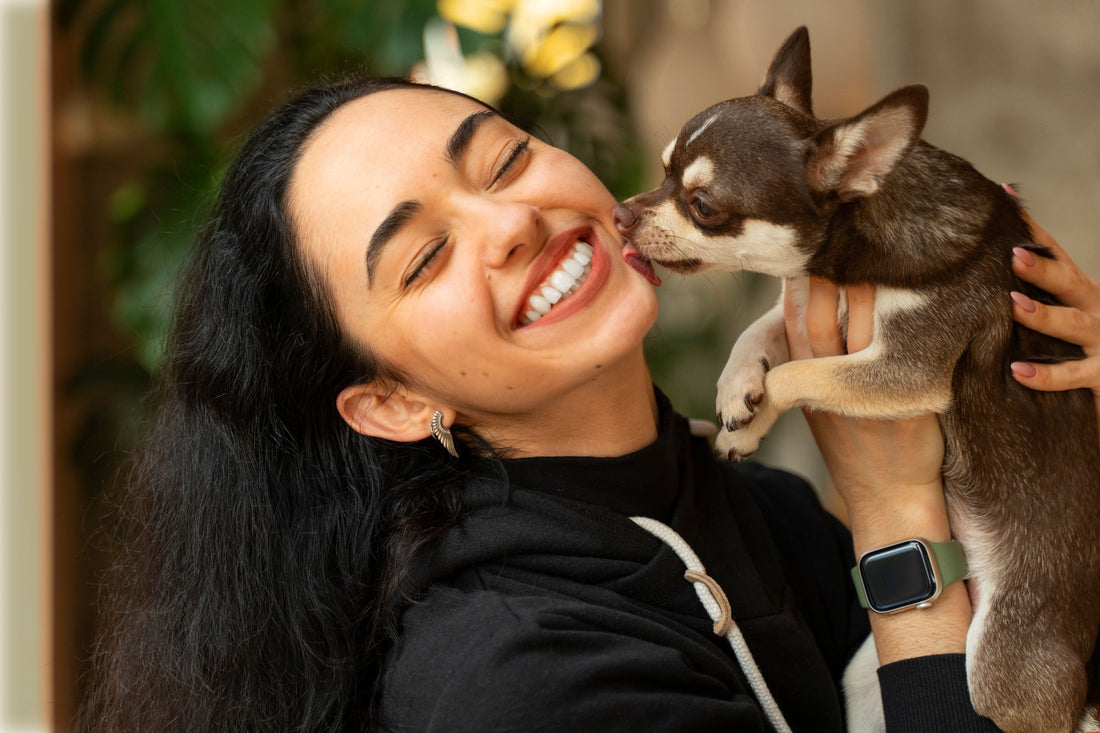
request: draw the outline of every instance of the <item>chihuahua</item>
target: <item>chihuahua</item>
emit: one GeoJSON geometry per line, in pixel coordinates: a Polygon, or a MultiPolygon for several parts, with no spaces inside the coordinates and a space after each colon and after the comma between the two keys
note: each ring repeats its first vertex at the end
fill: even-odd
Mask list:
{"type": "MultiPolygon", "coordinates": [[[[1011,317],[1010,289],[1050,304],[1053,298],[1013,276],[1009,263],[1016,245],[1048,257],[1047,249],[1032,243],[1018,201],[963,160],[919,139],[928,112],[928,90],[918,85],[901,88],[852,118],[824,121],[812,115],[809,35],[802,27],[780,47],[757,94],[718,103],[691,119],[662,153],[665,177],[660,187],[616,206],[616,225],[627,241],[627,261],[648,259],[685,274],[706,269],[749,270],[784,278],[790,296],[805,306],[806,277],[815,275],[843,286],[868,282],[875,286],[873,341],[868,348],[844,356],[788,361],[782,301],[740,336],[718,383],[719,453],[733,459],[750,455],[781,412],[796,406],[865,418],[901,418],[937,412],[946,444],[943,478],[952,528],[967,552],[975,608],[966,643],[968,684],[975,710],[1008,732],[1071,731],[1094,722],[1097,687],[1087,671],[1100,624],[1100,440],[1095,403],[1089,391],[1041,392],[1022,387],[1011,377],[1010,362],[1081,359],[1080,348],[1019,326],[1011,317]]],[[[869,729],[852,715],[859,705],[849,700],[850,729],[869,729]]],[[[877,661],[872,647],[862,655],[872,674],[877,661]]],[[[850,668],[846,686],[859,685],[850,668]]]]}

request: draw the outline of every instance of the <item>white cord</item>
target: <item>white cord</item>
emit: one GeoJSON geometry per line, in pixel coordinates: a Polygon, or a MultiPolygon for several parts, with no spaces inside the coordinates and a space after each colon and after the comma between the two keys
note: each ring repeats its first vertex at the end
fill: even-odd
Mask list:
{"type": "Polygon", "coordinates": [[[689,570],[705,577],[692,583],[702,604],[715,625],[716,632],[725,637],[731,646],[740,666],[765,714],[774,728],[781,733],[792,733],[790,728],[773,697],[738,627],[729,614],[729,607],[723,591],[714,580],[706,576],[703,564],[687,542],[668,526],[656,520],[646,517],[630,517],[635,523],[669,545],[689,570]]]}

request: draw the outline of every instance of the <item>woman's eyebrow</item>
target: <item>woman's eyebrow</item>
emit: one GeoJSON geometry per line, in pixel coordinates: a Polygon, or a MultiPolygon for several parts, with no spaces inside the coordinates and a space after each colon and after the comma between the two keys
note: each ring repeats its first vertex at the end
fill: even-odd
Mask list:
{"type": "Polygon", "coordinates": [[[372,235],[365,254],[365,259],[368,287],[372,286],[373,277],[385,245],[392,240],[397,233],[422,207],[418,201],[408,200],[398,204],[383,221],[372,235]]]}
{"type": "Polygon", "coordinates": [[[495,117],[496,113],[491,110],[482,110],[467,117],[460,123],[448,141],[447,146],[447,158],[451,165],[457,168],[471,141],[477,131],[484,122],[495,117]]]}
{"type": "MultiPolygon", "coordinates": [[[[408,200],[398,204],[382,222],[372,235],[365,253],[365,259],[368,287],[372,286],[373,277],[385,245],[393,239],[400,230],[421,208],[419,202],[408,200]]],[[[454,168],[458,167],[474,136],[483,123],[497,116],[496,112],[489,110],[482,110],[465,117],[449,138],[446,145],[447,160],[454,168]]]]}

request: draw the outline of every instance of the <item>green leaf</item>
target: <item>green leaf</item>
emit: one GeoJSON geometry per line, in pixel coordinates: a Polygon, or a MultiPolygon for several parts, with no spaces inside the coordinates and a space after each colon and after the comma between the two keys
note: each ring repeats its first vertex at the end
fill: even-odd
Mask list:
{"type": "Polygon", "coordinates": [[[139,112],[144,122],[156,131],[180,127],[185,135],[209,135],[220,128],[261,80],[265,56],[275,44],[274,17],[279,4],[271,0],[109,0],[91,19],[81,50],[81,67],[89,77],[105,88],[116,103],[139,112]]]}

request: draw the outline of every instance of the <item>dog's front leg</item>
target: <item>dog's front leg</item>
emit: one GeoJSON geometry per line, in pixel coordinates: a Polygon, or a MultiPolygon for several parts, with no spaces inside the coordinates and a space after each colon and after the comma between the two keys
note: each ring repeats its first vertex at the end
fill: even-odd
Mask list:
{"type": "Polygon", "coordinates": [[[951,369],[914,369],[897,346],[887,350],[873,343],[870,348],[848,355],[790,361],[771,370],[765,379],[765,393],[750,423],[734,431],[721,431],[716,441],[716,451],[732,459],[746,457],[755,451],[762,437],[767,434],[780,414],[795,406],[838,413],[851,417],[892,419],[945,412],[951,400],[951,369]]]}
{"type": "Polygon", "coordinates": [[[723,431],[734,431],[751,420],[758,404],[763,400],[765,375],[772,368],[786,362],[789,358],[784,321],[782,296],[778,303],[763,316],[751,324],[738,338],[717,383],[716,411],[719,424],[723,431]]]}

